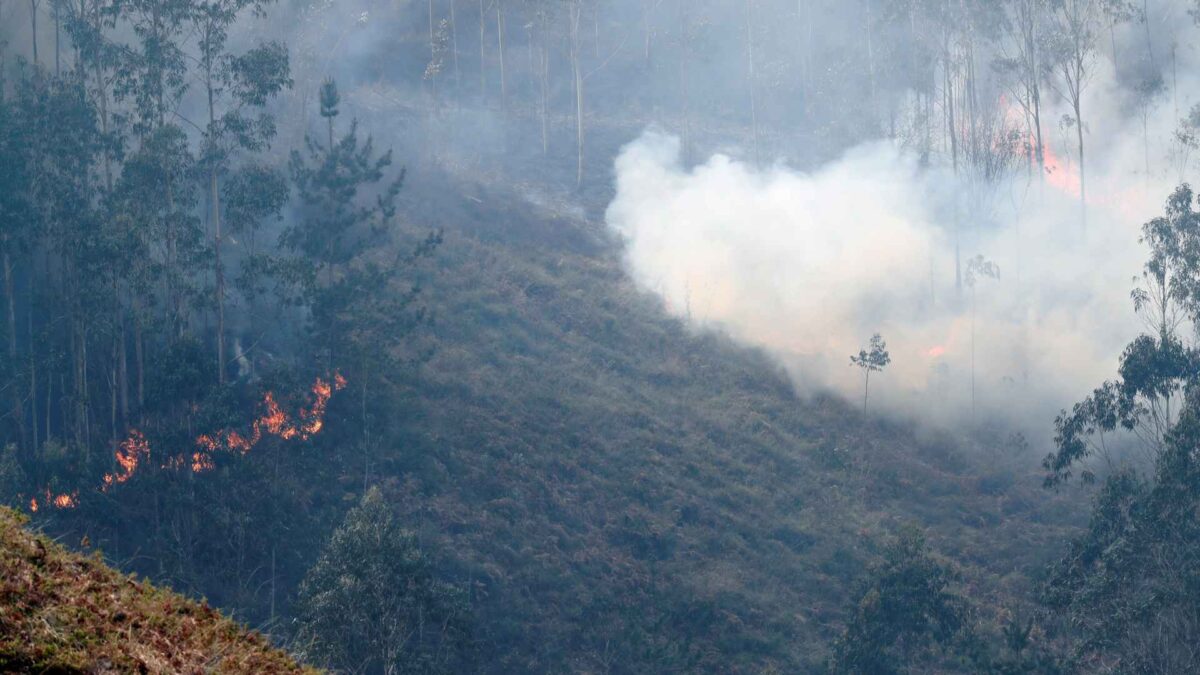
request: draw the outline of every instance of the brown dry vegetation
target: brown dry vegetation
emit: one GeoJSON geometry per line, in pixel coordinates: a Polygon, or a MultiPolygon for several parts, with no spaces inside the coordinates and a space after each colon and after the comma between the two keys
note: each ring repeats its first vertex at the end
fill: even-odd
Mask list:
{"type": "Polygon", "coordinates": [[[314,673],[298,664],[284,652],[271,647],[266,639],[226,618],[204,602],[196,602],[108,568],[98,554],[88,557],[69,552],[43,535],[24,530],[25,516],[0,506],[0,671],[72,673],[314,673]]]}

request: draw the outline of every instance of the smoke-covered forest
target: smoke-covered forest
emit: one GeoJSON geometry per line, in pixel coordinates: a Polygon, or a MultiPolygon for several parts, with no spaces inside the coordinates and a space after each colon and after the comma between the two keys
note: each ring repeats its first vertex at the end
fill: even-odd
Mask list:
{"type": "MultiPolygon", "coordinates": [[[[1190,186],[1200,173],[1200,3],[1190,0],[2,0],[0,21],[0,500],[64,546],[208,604],[265,636],[303,665],[350,673],[1200,673],[1200,202],[1190,186]]],[[[113,672],[110,642],[88,663],[54,660],[92,644],[46,625],[47,647],[0,640],[0,671],[113,672]]],[[[0,600],[0,634],[14,629],[38,591],[23,553],[0,558],[0,600]]],[[[146,627],[92,600],[70,610],[137,643],[146,627]]],[[[147,662],[131,649],[142,672],[181,672],[184,662],[147,662]]],[[[211,669],[240,672],[224,654],[212,655],[211,669]]]]}

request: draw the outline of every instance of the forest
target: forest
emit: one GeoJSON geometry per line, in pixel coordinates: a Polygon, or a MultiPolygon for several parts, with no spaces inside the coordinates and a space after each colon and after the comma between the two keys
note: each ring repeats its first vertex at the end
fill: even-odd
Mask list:
{"type": "MultiPolygon", "coordinates": [[[[1200,3],[1196,0],[8,0],[0,8],[0,500],[58,543],[216,609],[265,636],[255,658],[277,659],[265,641],[309,667],[352,673],[1200,673],[1200,198],[1200,3]]],[[[16,618],[29,599],[0,596],[0,612],[16,618]]],[[[0,582],[11,583],[26,561],[8,555],[0,582]]],[[[11,541],[31,542],[0,512],[11,541]]]]}

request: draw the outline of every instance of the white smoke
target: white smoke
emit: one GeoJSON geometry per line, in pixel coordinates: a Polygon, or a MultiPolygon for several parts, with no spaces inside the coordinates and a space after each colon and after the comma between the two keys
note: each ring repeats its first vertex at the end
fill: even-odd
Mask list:
{"type": "MultiPolygon", "coordinates": [[[[1158,213],[1177,176],[1148,177],[1143,170],[1142,124],[1117,125],[1109,118],[1091,126],[1106,133],[1106,144],[1090,133],[1088,225],[1085,236],[1067,174],[1046,182],[1018,171],[985,198],[945,170],[919,168],[915,160],[886,141],[860,146],[813,172],[801,172],[780,164],[761,170],[720,154],[693,168],[682,165],[678,139],[650,130],[623,149],[616,162],[616,193],[606,221],[625,238],[628,268],[639,283],[661,295],[671,310],[701,326],[715,326],[779,356],[803,390],[827,388],[861,397],[862,375],[848,361],[877,330],[888,340],[893,363],[882,376],[872,377],[872,398],[897,411],[916,411],[947,421],[972,414],[972,305],[974,309],[974,388],[978,414],[1032,419],[1045,428],[1057,409],[1071,404],[1114,373],[1121,348],[1140,331],[1128,296],[1146,253],[1138,241],[1141,224],[1158,213]],[[979,253],[1000,266],[1001,278],[978,280],[973,305],[970,287],[955,288],[956,239],[964,272],[968,259],[979,253]]],[[[1160,139],[1175,127],[1170,110],[1158,112],[1151,131],[1160,139]]],[[[1052,138],[1052,149],[1062,157],[1069,145],[1052,138]]],[[[1097,104],[1108,92],[1102,83],[1094,88],[1097,104]]],[[[1064,158],[1060,172],[1073,173],[1064,158]]]]}

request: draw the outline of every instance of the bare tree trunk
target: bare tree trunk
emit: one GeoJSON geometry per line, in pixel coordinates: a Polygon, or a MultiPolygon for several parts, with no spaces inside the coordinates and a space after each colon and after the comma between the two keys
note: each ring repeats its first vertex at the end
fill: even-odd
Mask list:
{"type": "Polygon", "coordinates": [[[451,29],[452,56],[454,68],[455,85],[456,91],[460,86],[460,77],[459,56],[457,42],[457,27],[455,5],[455,0],[449,0],[449,5],[451,29]]]}
{"type": "Polygon", "coordinates": [[[543,15],[542,20],[542,30],[541,34],[539,79],[540,85],[540,110],[542,145],[543,156],[548,155],[548,89],[549,67],[549,53],[546,20],[543,15]]]}
{"type": "Polygon", "coordinates": [[[877,113],[876,72],[873,43],[873,25],[872,0],[867,0],[866,5],[866,30],[869,76],[871,109],[870,110],[872,121],[877,113]]]}
{"type": "Polygon", "coordinates": [[[1082,231],[1086,234],[1087,230],[1087,214],[1084,147],[1083,126],[1081,115],[1081,107],[1080,96],[1077,94],[1072,101],[1076,119],[1077,138],[1079,157],[1080,208],[1082,231]]]}
{"type": "Polygon", "coordinates": [[[685,164],[690,161],[691,149],[690,119],[688,69],[691,45],[690,40],[690,20],[687,9],[691,0],[679,0],[680,30],[680,72],[681,130],[681,143],[682,157],[685,164]]]}
{"type": "MultiPolygon", "coordinates": [[[[11,257],[8,248],[8,242],[5,242],[5,249],[3,253],[3,266],[8,326],[8,350],[9,362],[16,371],[17,355],[15,292],[11,257]]],[[[25,443],[24,430],[24,408],[20,393],[20,389],[15,381],[10,383],[13,394],[13,404],[12,413],[17,430],[18,448],[25,443]]]]}
{"type": "Polygon", "coordinates": [[[642,6],[644,37],[644,57],[645,65],[649,68],[651,56],[651,43],[652,39],[650,13],[652,0],[642,0],[642,6]]]}
{"type": "MultiPolygon", "coordinates": [[[[225,285],[222,254],[222,242],[223,244],[220,198],[218,182],[218,169],[214,156],[209,169],[209,190],[210,216],[213,228],[215,289],[214,289],[217,314],[217,326],[216,335],[218,384],[224,385],[226,380],[225,321],[225,285]]],[[[214,89],[211,77],[212,62],[208,58],[206,81],[206,88],[209,118],[209,132],[216,130],[215,116],[214,89]]],[[[332,150],[332,137],[330,146],[332,150]]]]}
{"type": "Polygon", "coordinates": [[[60,15],[59,0],[53,0],[53,14],[55,29],[55,76],[61,76],[60,53],[60,30],[61,26],[60,15]]]}
{"type": "Polygon", "coordinates": [[[32,59],[35,66],[39,64],[37,16],[40,0],[30,0],[31,28],[32,59]]]}
{"type": "Polygon", "coordinates": [[[480,68],[480,87],[481,101],[486,100],[486,69],[485,46],[485,39],[486,17],[485,13],[484,0],[479,0],[479,46],[480,68]]]}
{"type": "Polygon", "coordinates": [[[756,91],[756,76],[754,46],[754,0],[746,0],[747,53],[748,57],[748,76],[752,139],[754,162],[757,167],[760,163],[759,136],[756,91]]]}
{"type": "MultiPolygon", "coordinates": [[[[32,431],[33,443],[31,447],[31,454],[37,453],[40,447],[38,397],[36,355],[33,324],[33,311],[27,311],[27,330],[29,365],[29,385],[32,419],[32,431]]],[[[49,415],[47,410],[47,420],[49,415]]]]}
{"type": "Polygon", "coordinates": [[[502,0],[495,0],[496,5],[497,19],[498,52],[499,60],[502,109],[507,107],[507,83],[505,56],[504,39],[504,19],[502,11],[502,0]]]}
{"type": "Polygon", "coordinates": [[[139,419],[139,425],[144,425],[145,395],[145,364],[144,333],[139,308],[135,306],[134,317],[134,325],[135,335],[134,340],[137,383],[137,408],[139,419]]]}
{"type": "Polygon", "coordinates": [[[575,87],[577,162],[576,189],[582,188],[584,169],[584,121],[583,116],[584,106],[583,78],[580,60],[580,38],[579,31],[581,15],[581,0],[572,0],[570,8],[570,40],[571,62],[575,87]]]}
{"type": "Polygon", "coordinates": [[[869,389],[869,376],[871,370],[867,369],[863,372],[865,373],[864,396],[863,411],[864,417],[866,416],[868,411],[869,389]]]}

